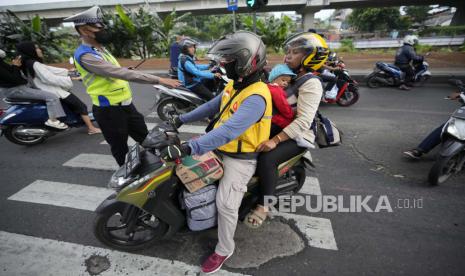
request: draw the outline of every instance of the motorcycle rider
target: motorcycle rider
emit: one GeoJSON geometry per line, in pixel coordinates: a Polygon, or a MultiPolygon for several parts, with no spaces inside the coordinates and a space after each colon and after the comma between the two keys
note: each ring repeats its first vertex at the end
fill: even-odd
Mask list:
{"type": "Polygon", "coordinates": [[[419,62],[423,61],[423,56],[417,55],[413,46],[418,43],[418,37],[415,35],[405,35],[403,42],[403,46],[400,47],[396,53],[395,60],[395,66],[399,67],[399,69],[405,73],[405,78],[404,82],[399,87],[400,89],[405,90],[411,90],[408,86],[412,86],[413,80],[415,73],[411,62],[419,62]]]}
{"type": "Polygon", "coordinates": [[[183,84],[187,88],[195,93],[202,98],[208,101],[212,99],[215,95],[205,86],[204,81],[209,80],[213,80],[215,77],[218,78],[222,77],[220,73],[213,73],[209,71],[204,71],[209,69],[210,65],[206,64],[196,64],[194,58],[195,58],[196,48],[197,42],[191,38],[187,37],[180,41],[181,54],[179,55],[178,68],[178,78],[183,84]]]}
{"type": "Polygon", "coordinates": [[[110,33],[106,31],[101,10],[97,5],[87,10],[65,19],[66,22],[73,22],[82,40],[82,44],[78,47],[74,54],[75,65],[77,70],[82,76],[83,83],[92,100],[93,106],[92,110],[106,140],[111,148],[112,155],[120,166],[124,164],[125,156],[128,151],[127,139],[129,135],[137,142],[142,143],[148,133],[147,127],[144,121],[144,117],[140,114],[132,103],[132,92],[128,81],[150,84],[161,84],[175,87],[180,85],[179,81],[160,77],[121,67],[118,62],[104,46],[111,41],[110,33]]]}
{"type": "MultiPolygon", "coordinates": [[[[441,143],[441,135],[443,130],[446,123],[443,123],[424,138],[420,144],[415,148],[403,152],[404,156],[410,159],[418,160],[425,154],[429,152],[441,143]]],[[[457,92],[452,94],[448,97],[451,100],[460,100],[463,104],[463,100],[461,100],[461,93],[457,92]]]]}
{"type": "Polygon", "coordinates": [[[57,119],[58,118],[66,116],[61,103],[59,97],[54,94],[53,93],[29,87],[28,85],[28,81],[21,71],[22,64],[22,60],[20,56],[17,57],[13,60],[11,65],[6,63],[3,59],[5,58],[6,54],[3,50],[0,50],[0,91],[4,91],[6,96],[9,97],[30,100],[41,100],[45,101],[49,118],[45,123],[45,125],[58,129],[68,129],[67,125],[57,119]]]}
{"type": "Polygon", "coordinates": [[[216,149],[222,157],[224,165],[224,175],[219,184],[216,199],[218,214],[218,242],[214,253],[210,255],[202,265],[202,272],[207,273],[212,273],[220,269],[224,262],[233,254],[235,246],[234,239],[234,234],[237,224],[239,208],[244,194],[247,190],[247,184],[255,172],[258,154],[257,149],[258,145],[269,138],[270,133],[272,110],[272,102],[270,92],[266,84],[260,81],[261,72],[266,62],[266,47],[256,34],[246,31],[239,31],[221,38],[209,49],[209,54],[216,56],[224,67],[227,75],[231,80],[224,89],[223,93],[191,112],[175,118],[175,122],[178,127],[183,123],[194,122],[220,112],[210,124],[214,127],[211,131],[200,137],[189,141],[180,146],[170,146],[161,153],[169,161],[188,154],[200,155],[212,150],[216,149]]]}

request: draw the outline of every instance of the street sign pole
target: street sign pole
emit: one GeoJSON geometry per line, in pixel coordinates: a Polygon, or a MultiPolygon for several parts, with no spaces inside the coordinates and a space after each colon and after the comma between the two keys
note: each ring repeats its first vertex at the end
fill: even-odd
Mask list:
{"type": "Polygon", "coordinates": [[[233,31],[236,32],[236,14],[234,9],[233,12],[233,31]]]}
{"type": "Polygon", "coordinates": [[[256,15],[256,11],[254,11],[253,14],[253,24],[254,32],[257,33],[256,20],[257,20],[256,15]]]}

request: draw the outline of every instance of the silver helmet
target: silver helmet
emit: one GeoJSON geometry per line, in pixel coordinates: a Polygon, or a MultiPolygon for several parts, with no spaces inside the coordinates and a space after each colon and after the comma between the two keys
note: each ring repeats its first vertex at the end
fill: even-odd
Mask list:
{"type": "Polygon", "coordinates": [[[266,48],[260,37],[254,33],[246,31],[237,31],[237,32],[224,36],[215,42],[208,52],[208,55],[213,59],[220,63],[226,63],[235,62],[235,72],[237,76],[242,78],[250,75],[255,72],[262,70],[266,63],[266,48]]]}

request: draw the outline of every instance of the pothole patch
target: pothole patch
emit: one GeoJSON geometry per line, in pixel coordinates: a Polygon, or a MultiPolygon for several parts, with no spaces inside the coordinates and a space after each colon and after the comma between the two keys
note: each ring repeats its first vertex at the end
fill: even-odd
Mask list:
{"type": "Polygon", "coordinates": [[[90,275],[95,276],[93,275],[98,275],[103,272],[109,269],[111,265],[109,259],[105,256],[93,255],[91,256],[85,260],[85,265],[87,268],[86,272],[87,271],[90,275]]]}

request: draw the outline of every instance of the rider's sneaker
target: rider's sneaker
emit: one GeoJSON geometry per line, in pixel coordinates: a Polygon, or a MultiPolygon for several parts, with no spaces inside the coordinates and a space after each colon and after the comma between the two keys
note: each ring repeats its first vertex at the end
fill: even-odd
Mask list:
{"type": "Polygon", "coordinates": [[[219,270],[227,259],[233,254],[231,253],[230,255],[226,256],[222,256],[215,253],[213,253],[205,260],[201,267],[202,271],[206,274],[210,274],[215,272],[219,270]]]}
{"type": "Polygon", "coordinates": [[[63,130],[68,128],[68,126],[62,122],[61,122],[57,120],[52,121],[52,119],[51,121],[50,119],[46,121],[45,124],[46,125],[50,127],[63,130]]]}
{"type": "Polygon", "coordinates": [[[420,159],[423,154],[422,152],[417,149],[411,149],[413,150],[409,150],[402,153],[407,157],[411,159],[420,159]]]}

